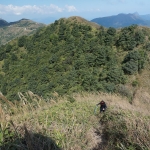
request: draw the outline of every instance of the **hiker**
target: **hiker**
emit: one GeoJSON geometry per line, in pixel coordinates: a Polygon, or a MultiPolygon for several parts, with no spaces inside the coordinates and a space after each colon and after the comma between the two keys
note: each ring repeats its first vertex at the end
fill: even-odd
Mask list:
{"type": "Polygon", "coordinates": [[[96,105],[100,105],[100,113],[105,111],[107,107],[105,102],[102,100],[101,102],[96,105]]]}

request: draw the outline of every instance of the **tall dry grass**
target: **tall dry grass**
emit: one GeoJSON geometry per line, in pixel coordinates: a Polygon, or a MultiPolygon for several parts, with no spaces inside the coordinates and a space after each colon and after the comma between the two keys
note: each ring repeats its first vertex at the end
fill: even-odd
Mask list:
{"type": "Polygon", "coordinates": [[[125,149],[134,148],[135,143],[140,147],[145,147],[149,148],[150,134],[150,116],[149,112],[150,108],[150,98],[149,94],[140,89],[135,94],[132,105],[129,103],[128,99],[119,95],[102,93],[76,93],[71,96],[72,100],[67,96],[61,97],[56,93],[53,94],[54,99],[49,99],[45,100],[41,97],[35,94],[30,91],[24,94],[18,93],[21,101],[12,103],[9,101],[1,94],[0,98],[1,100],[1,105],[0,109],[1,115],[1,131],[3,134],[3,139],[0,138],[1,142],[1,146],[9,148],[9,146],[16,145],[20,146],[16,148],[39,150],[51,149],[76,150],[96,150],[100,149],[104,150],[112,148],[121,150],[125,149]],[[99,114],[99,109],[94,115],[94,108],[99,101],[103,100],[107,103],[108,109],[105,114],[99,114]],[[121,135],[126,136],[120,141],[116,137],[121,135]],[[12,134],[10,138],[8,134],[6,137],[5,130],[12,134]],[[117,142],[113,141],[111,138],[118,140],[117,142]],[[141,105],[141,101],[143,102],[141,105]]]}

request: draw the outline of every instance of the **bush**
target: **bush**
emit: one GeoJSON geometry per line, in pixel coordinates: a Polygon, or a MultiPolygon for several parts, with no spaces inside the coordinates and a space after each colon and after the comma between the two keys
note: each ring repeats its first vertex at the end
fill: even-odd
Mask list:
{"type": "Polygon", "coordinates": [[[136,61],[130,60],[132,61],[129,61],[122,66],[124,67],[122,67],[125,74],[129,74],[130,75],[134,74],[138,72],[138,62],[136,61]]]}
{"type": "Polygon", "coordinates": [[[145,120],[139,118],[140,117],[144,118],[143,117],[143,116],[138,115],[138,120],[131,112],[126,113],[121,111],[107,110],[105,114],[102,116],[101,121],[102,124],[104,128],[103,129],[103,133],[104,137],[103,138],[107,139],[108,143],[107,141],[106,146],[105,144],[106,149],[117,150],[148,150],[150,145],[149,140],[150,140],[149,131],[149,122],[145,120]],[[128,114],[128,118],[127,116],[128,114]]]}
{"type": "Polygon", "coordinates": [[[124,85],[121,84],[116,87],[116,92],[123,96],[127,97],[129,100],[131,102],[133,95],[132,91],[127,87],[124,85]]]}
{"type": "Polygon", "coordinates": [[[120,84],[123,83],[121,84],[125,83],[125,79],[126,80],[123,72],[121,68],[113,67],[113,68],[108,70],[110,71],[108,72],[106,80],[108,80],[108,82],[112,82],[116,84],[120,84]]]}
{"type": "Polygon", "coordinates": [[[23,36],[19,38],[18,41],[18,45],[19,47],[23,47],[25,44],[26,40],[25,36],[23,36]]]}
{"type": "Polygon", "coordinates": [[[69,96],[68,95],[67,100],[72,103],[75,102],[75,98],[71,97],[73,96],[69,96]]]}
{"type": "Polygon", "coordinates": [[[135,87],[139,85],[138,81],[136,80],[132,82],[132,86],[135,87]]]}
{"type": "Polygon", "coordinates": [[[147,60],[147,55],[145,51],[144,50],[140,50],[138,51],[132,51],[127,54],[124,59],[122,63],[123,64],[122,67],[125,74],[129,74],[131,75],[140,71],[142,70],[140,69],[143,69],[145,64],[147,60]]]}

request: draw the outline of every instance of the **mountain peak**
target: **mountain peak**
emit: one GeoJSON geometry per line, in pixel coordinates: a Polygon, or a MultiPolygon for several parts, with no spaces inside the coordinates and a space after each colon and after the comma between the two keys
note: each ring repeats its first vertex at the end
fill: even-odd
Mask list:
{"type": "Polygon", "coordinates": [[[96,18],[90,21],[94,22],[98,23],[98,24],[103,26],[106,27],[110,27],[119,28],[129,26],[133,24],[141,25],[146,26],[148,26],[147,22],[141,18],[139,14],[136,11],[135,13],[131,13],[127,14],[121,13],[120,14],[107,17],[96,18]]]}
{"type": "Polygon", "coordinates": [[[138,12],[134,12],[133,15],[140,17],[139,13],[138,12]]]}
{"type": "MultiPolygon", "coordinates": [[[[93,22],[87,20],[79,16],[72,16],[66,19],[65,17],[65,20],[68,20],[70,22],[75,22],[80,24],[84,24],[88,25],[92,27],[98,28],[101,26],[93,22]]],[[[62,19],[64,19],[63,17],[62,19]]]]}

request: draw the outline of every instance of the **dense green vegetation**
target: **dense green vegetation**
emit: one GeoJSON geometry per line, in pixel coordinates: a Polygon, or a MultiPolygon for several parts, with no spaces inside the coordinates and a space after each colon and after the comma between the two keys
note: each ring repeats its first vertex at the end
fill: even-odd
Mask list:
{"type": "Polygon", "coordinates": [[[111,27],[107,29],[100,27],[98,28],[89,24],[82,22],[82,19],[74,18],[68,19],[61,19],[50,25],[39,30],[32,36],[21,36],[19,39],[0,47],[0,91],[11,100],[18,99],[17,94],[19,92],[25,92],[29,90],[45,98],[50,96],[55,91],[61,94],[85,91],[93,91],[116,92],[118,91],[118,85],[127,84],[129,76],[131,75],[140,73],[145,66],[148,60],[148,55],[150,42],[149,41],[148,29],[139,27],[135,25],[120,29],[117,30],[111,27]]]}

